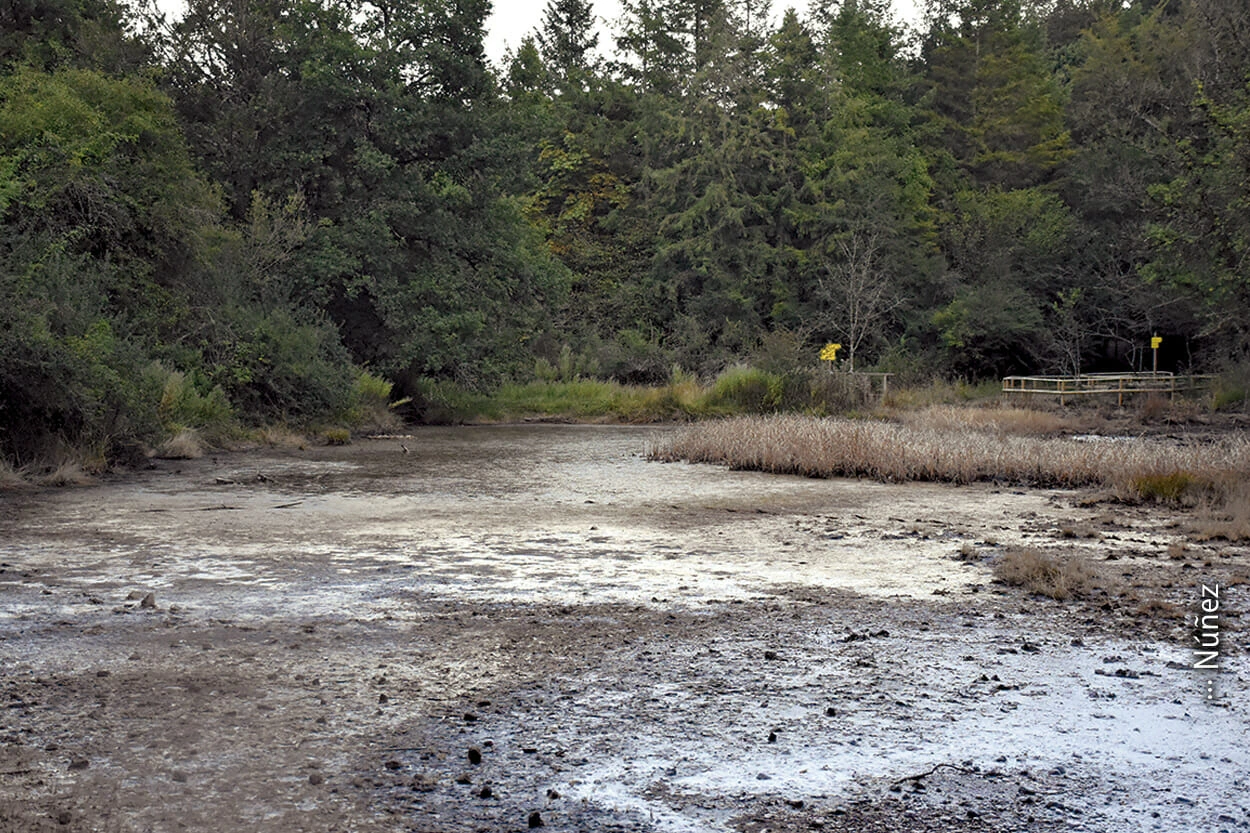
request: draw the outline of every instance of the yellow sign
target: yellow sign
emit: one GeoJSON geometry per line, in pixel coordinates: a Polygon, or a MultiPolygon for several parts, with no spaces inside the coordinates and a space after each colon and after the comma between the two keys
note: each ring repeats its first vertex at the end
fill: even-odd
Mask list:
{"type": "Polygon", "coordinates": [[[1158,336],[1154,336],[1151,340],[1151,349],[1158,349],[1160,346],[1163,339],[1158,336]]]}
{"type": "Polygon", "coordinates": [[[837,352],[841,347],[843,345],[836,343],[828,343],[822,350],[820,354],[820,359],[826,361],[835,361],[837,352]]]}

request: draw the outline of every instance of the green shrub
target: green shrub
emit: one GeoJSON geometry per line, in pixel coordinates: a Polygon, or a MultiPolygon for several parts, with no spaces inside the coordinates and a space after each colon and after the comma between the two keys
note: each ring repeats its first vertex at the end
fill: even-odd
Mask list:
{"type": "MultiPolygon", "coordinates": [[[[352,406],[344,416],[349,423],[359,428],[374,431],[388,431],[396,429],[401,423],[390,400],[393,389],[392,383],[366,371],[359,371],[352,388],[352,406]]],[[[408,404],[406,400],[395,405],[408,404]]]]}
{"type": "Polygon", "coordinates": [[[175,433],[182,428],[193,428],[203,433],[224,432],[233,421],[233,410],[220,385],[212,385],[199,373],[188,374],[166,371],[159,364],[155,363],[149,367],[149,373],[164,377],[158,411],[163,427],[167,430],[175,433]]]}
{"type": "Polygon", "coordinates": [[[225,360],[213,370],[214,381],[221,385],[242,415],[254,422],[277,419],[303,423],[325,416],[350,412],[355,382],[359,372],[352,364],[333,326],[327,322],[300,321],[292,312],[282,309],[265,312],[249,310],[237,310],[236,333],[225,360]]]}

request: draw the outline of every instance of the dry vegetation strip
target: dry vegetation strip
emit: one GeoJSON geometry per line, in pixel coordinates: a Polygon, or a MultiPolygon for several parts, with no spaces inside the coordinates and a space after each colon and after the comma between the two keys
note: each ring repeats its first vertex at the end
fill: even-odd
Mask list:
{"type": "Polygon", "coordinates": [[[745,417],[698,424],[682,430],[650,450],[652,459],[722,464],[732,468],[820,477],[847,476],[893,481],[933,481],[959,483],[996,480],[1042,487],[1112,486],[1127,495],[1143,495],[1152,483],[1179,478],[1191,491],[1200,488],[1222,492],[1250,476],[1250,443],[1243,438],[1186,446],[1146,440],[1131,442],[1081,442],[1070,439],[1029,437],[965,428],[916,427],[887,422],[779,415],[767,417],[745,417]]]}

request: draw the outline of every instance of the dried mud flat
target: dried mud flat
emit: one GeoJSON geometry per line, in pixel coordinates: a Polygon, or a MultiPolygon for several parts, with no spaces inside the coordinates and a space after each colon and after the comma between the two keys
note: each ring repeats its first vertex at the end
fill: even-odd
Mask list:
{"type": "Polygon", "coordinates": [[[0,496],[0,831],[508,831],[539,825],[558,831],[1250,830],[1246,741],[1245,546],[1191,541],[1188,517],[1061,492],[807,480],[648,462],[638,453],[661,429],[531,426],[434,429],[337,448],[259,452],[177,463],[95,487],[0,496]],[[1103,572],[1103,587],[1079,601],[1058,603],[993,583],[989,561],[1016,543],[1080,554],[1103,572]],[[1206,585],[1221,585],[1219,672],[1196,671],[1189,626],[1206,585]]]}

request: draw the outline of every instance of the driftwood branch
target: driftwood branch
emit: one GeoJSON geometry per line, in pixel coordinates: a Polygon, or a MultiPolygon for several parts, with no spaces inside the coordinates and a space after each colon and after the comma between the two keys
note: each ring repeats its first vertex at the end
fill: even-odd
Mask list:
{"type": "Polygon", "coordinates": [[[922,773],[904,777],[893,782],[894,785],[900,785],[908,781],[917,782],[934,774],[941,769],[946,768],[967,774],[976,774],[974,771],[957,765],[946,763],[940,763],[935,765],[930,769],[922,773]]]}

